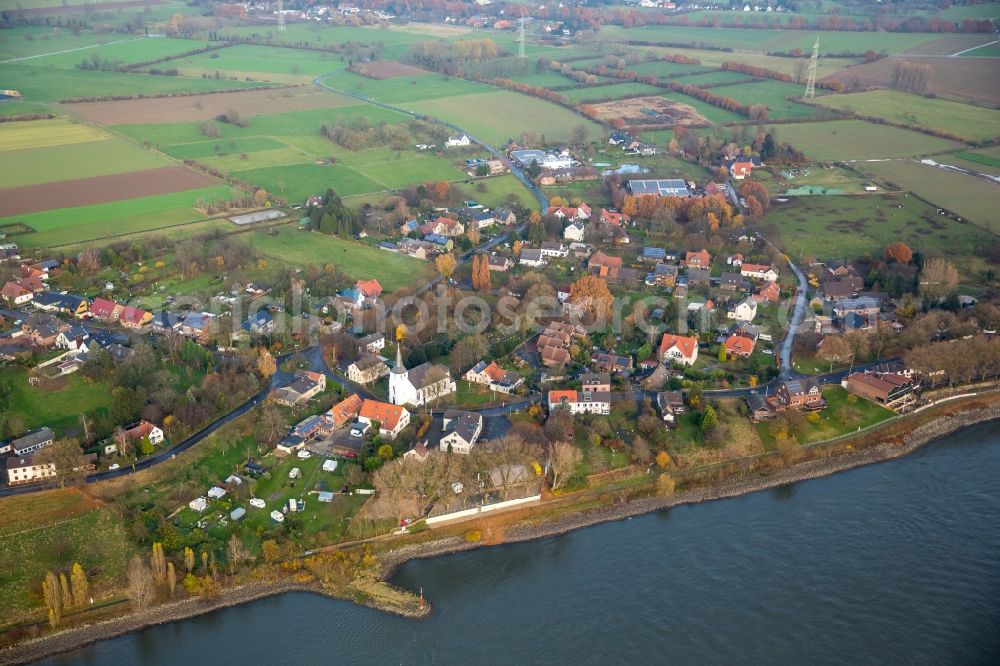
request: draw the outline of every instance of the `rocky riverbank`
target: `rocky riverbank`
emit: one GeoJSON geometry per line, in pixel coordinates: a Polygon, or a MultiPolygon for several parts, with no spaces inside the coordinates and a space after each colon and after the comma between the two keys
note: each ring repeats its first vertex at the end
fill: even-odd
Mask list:
{"type": "MultiPolygon", "coordinates": [[[[807,480],[820,478],[851,469],[903,457],[930,442],[968,426],[1000,419],[1000,403],[987,408],[965,411],[952,415],[944,415],[911,431],[902,443],[882,442],[858,451],[824,459],[803,462],[785,469],[757,473],[749,478],[725,480],[719,483],[682,492],[670,497],[654,497],[628,501],[538,522],[508,527],[504,533],[504,543],[516,543],[546,538],[589,526],[620,520],[685,504],[691,504],[733,497],[807,480]]],[[[409,560],[428,558],[483,547],[483,544],[467,542],[457,536],[409,545],[380,554],[384,578],[389,578],[397,567],[409,560]]]]}
{"type": "MultiPolygon", "coordinates": [[[[554,518],[539,517],[537,521],[508,527],[503,536],[503,543],[514,543],[546,538],[577,529],[666,509],[674,506],[723,499],[833,474],[854,468],[902,457],[934,440],[971,425],[1000,419],[1000,403],[988,407],[944,415],[914,429],[900,442],[882,442],[858,451],[830,458],[804,462],[785,469],[758,473],[749,478],[727,480],[713,485],[682,492],[670,497],[655,497],[628,501],[554,518]]],[[[186,619],[225,608],[289,592],[302,591],[331,596],[317,584],[282,581],[275,583],[255,583],[229,589],[212,599],[193,598],[151,608],[133,615],[96,622],[37,639],[0,651],[0,664],[25,664],[156,625],[186,619]]],[[[380,554],[383,580],[387,580],[398,566],[410,560],[433,557],[484,547],[482,543],[468,541],[456,535],[388,550],[380,554]]],[[[358,589],[365,594],[352,600],[376,609],[410,617],[421,617],[430,612],[430,605],[422,604],[409,613],[392,596],[392,586],[386,585],[385,589],[358,589]]],[[[397,589],[398,594],[413,594],[397,589]]]]}

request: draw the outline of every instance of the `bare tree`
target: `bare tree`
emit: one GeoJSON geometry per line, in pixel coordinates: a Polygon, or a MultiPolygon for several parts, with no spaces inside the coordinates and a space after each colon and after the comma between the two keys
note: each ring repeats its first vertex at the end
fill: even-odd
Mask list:
{"type": "Polygon", "coordinates": [[[251,559],[251,554],[239,537],[234,532],[231,536],[227,545],[227,558],[230,565],[231,573],[235,573],[238,567],[251,559]]]}
{"type": "Polygon", "coordinates": [[[553,444],[550,450],[549,464],[552,476],[552,489],[557,490],[573,472],[582,459],[582,452],[575,446],[568,442],[561,441],[553,444]]]}
{"type": "Polygon", "coordinates": [[[141,611],[149,602],[154,594],[153,575],[144,559],[136,554],[130,561],[126,571],[126,593],[131,600],[136,611],[141,611]]]}

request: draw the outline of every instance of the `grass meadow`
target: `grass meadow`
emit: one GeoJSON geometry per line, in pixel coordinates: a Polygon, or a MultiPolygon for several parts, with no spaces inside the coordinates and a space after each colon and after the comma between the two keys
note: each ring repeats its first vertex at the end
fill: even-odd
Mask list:
{"type": "Polygon", "coordinates": [[[803,85],[771,80],[762,80],[754,82],[736,85],[730,85],[711,88],[711,92],[719,95],[732,97],[745,104],[752,104],[763,103],[769,108],[769,119],[778,120],[808,118],[826,114],[821,110],[811,106],[787,99],[792,96],[801,96],[804,91],[803,85]]]}
{"type": "Polygon", "coordinates": [[[892,90],[874,90],[868,92],[828,95],[817,98],[814,103],[832,109],[880,118],[889,122],[921,127],[952,134],[968,140],[987,140],[1000,136],[1000,111],[941,99],[930,99],[892,90]]]}
{"type": "Polygon", "coordinates": [[[170,166],[170,162],[125,140],[116,138],[110,140],[10,151],[0,151],[0,183],[5,187],[15,187],[128,172],[170,166]]]}
{"type": "Polygon", "coordinates": [[[959,143],[913,131],[885,125],[879,125],[860,120],[838,120],[822,122],[784,124],[773,128],[780,141],[787,141],[810,157],[818,161],[880,159],[915,156],[943,152],[960,147],[959,143]]]}

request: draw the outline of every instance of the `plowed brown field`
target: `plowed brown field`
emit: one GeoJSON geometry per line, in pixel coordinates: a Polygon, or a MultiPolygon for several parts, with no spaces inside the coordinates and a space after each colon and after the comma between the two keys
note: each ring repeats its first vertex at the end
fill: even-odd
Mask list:
{"type": "Polygon", "coordinates": [[[888,57],[872,63],[850,66],[828,76],[823,80],[838,80],[850,87],[855,81],[864,86],[890,86],[894,62],[900,60],[929,65],[935,70],[928,91],[943,97],[1000,106],[1000,78],[996,74],[999,66],[996,59],[952,57],[888,57]]]}
{"type": "Polygon", "coordinates": [[[407,76],[413,76],[426,75],[430,73],[428,71],[415,66],[397,62],[389,61],[377,61],[368,63],[361,63],[349,69],[355,72],[366,77],[379,80],[407,76]]]}
{"type": "Polygon", "coordinates": [[[69,208],[184,191],[217,185],[218,181],[186,167],[174,166],[112,175],[11,188],[0,189],[0,217],[64,208],[69,208]]]}

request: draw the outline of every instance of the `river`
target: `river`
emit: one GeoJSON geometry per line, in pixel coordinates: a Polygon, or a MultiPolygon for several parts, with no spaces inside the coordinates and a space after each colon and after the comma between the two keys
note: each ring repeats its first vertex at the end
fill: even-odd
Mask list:
{"type": "Polygon", "coordinates": [[[996,422],[962,430],[905,458],[739,498],[689,506],[529,543],[509,545],[408,563],[399,570],[394,582],[412,589],[422,587],[436,609],[427,620],[408,620],[305,593],[288,594],[100,643],[44,662],[51,665],[284,664],[623,664],[1000,664],[1000,430],[996,422]]]}

